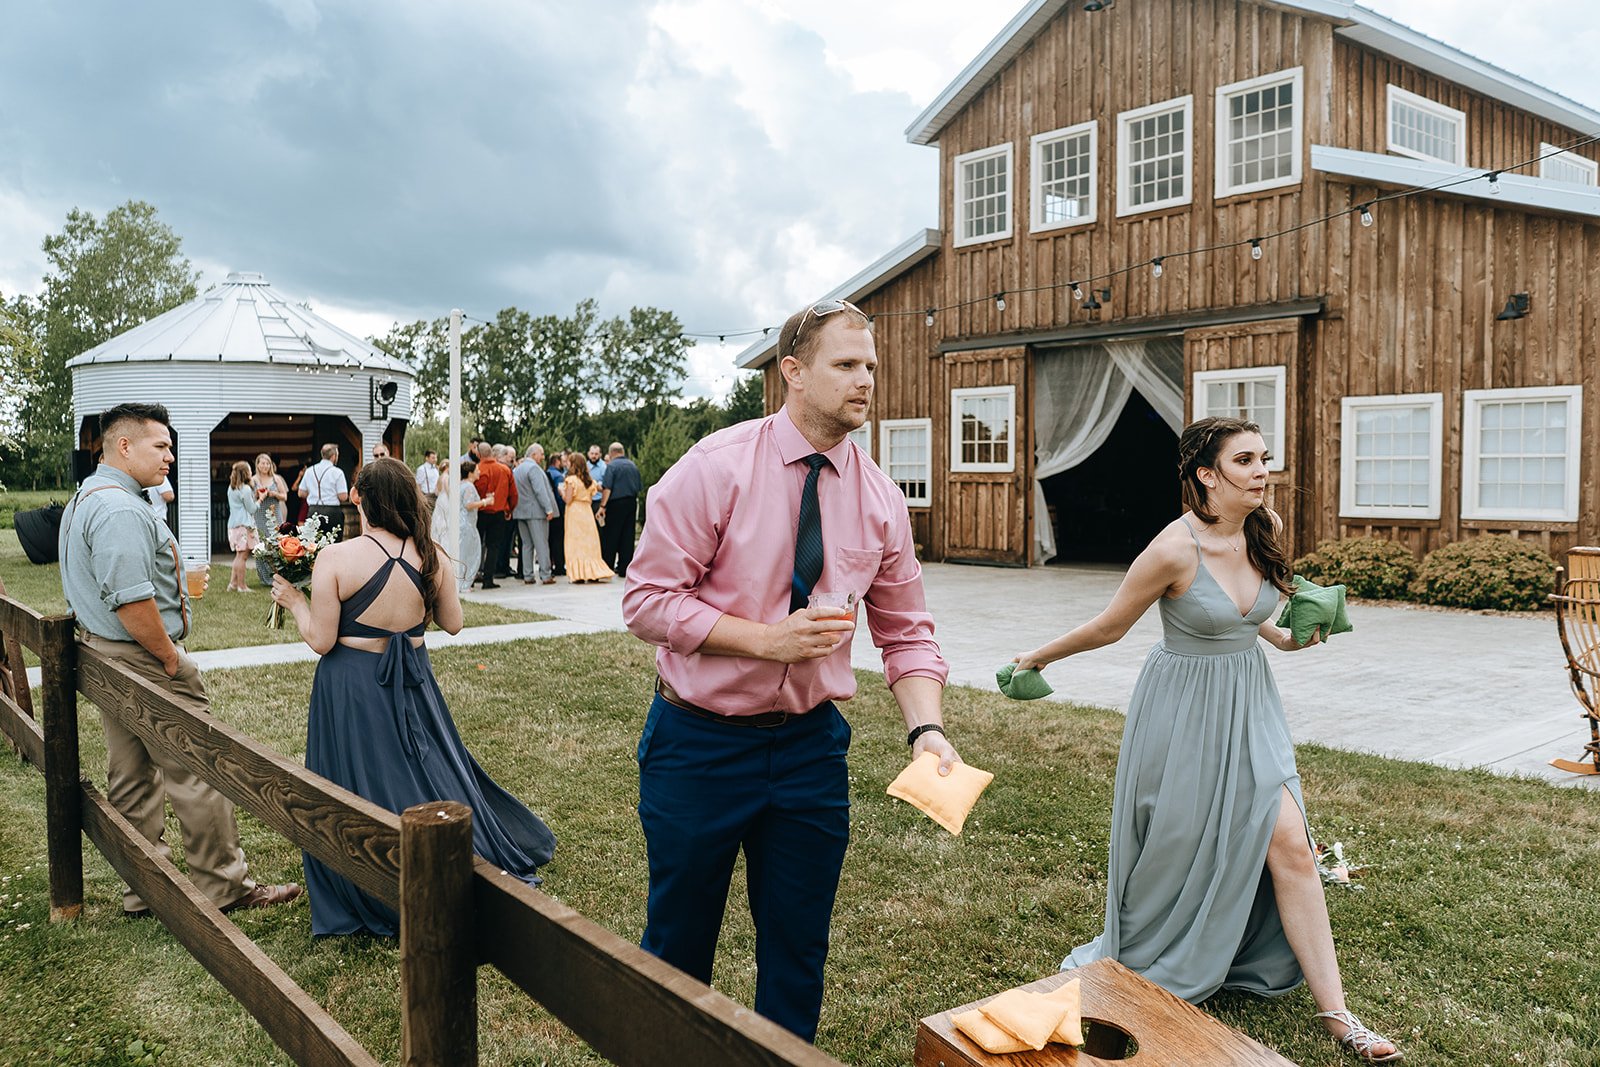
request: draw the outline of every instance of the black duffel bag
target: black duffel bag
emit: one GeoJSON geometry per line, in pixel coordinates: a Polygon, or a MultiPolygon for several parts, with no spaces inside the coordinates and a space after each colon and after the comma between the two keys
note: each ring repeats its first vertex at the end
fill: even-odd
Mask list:
{"type": "Polygon", "coordinates": [[[59,532],[64,506],[58,503],[53,503],[44,507],[14,513],[14,526],[21,545],[30,562],[37,564],[58,563],[59,543],[59,532]]]}

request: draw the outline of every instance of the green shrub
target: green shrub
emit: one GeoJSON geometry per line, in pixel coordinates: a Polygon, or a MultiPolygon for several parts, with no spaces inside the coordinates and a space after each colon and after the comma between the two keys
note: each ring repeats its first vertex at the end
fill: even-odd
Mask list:
{"type": "Polygon", "coordinates": [[[1468,608],[1489,608],[1507,610],[1533,610],[1544,606],[1553,586],[1555,563],[1548,553],[1534,545],[1506,535],[1487,535],[1449,544],[1427,555],[1410,590],[1416,598],[1435,604],[1468,608]]]}
{"type": "Polygon", "coordinates": [[[1409,548],[1397,542],[1381,538],[1357,537],[1343,540],[1326,540],[1319,543],[1315,551],[1293,562],[1293,571],[1321,585],[1345,584],[1350,595],[1373,598],[1397,598],[1405,595],[1417,571],[1416,559],[1409,548]]]}
{"type": "Polygon", "coordinates": [[[16,511],[33,509],[52,503],[66,503],[72,496],[72,489],[60,489],[58,490],[22,490],[0,491],[0,529],[10,529],[14,527],[13,517],[16,511]]]}

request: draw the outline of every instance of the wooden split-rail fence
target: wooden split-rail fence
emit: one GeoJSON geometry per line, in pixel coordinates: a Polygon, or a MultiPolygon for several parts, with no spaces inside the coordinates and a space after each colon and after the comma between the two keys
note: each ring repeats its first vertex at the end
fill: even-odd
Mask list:
{"type": "Polygon", "coordinates": [[[492,965],[603,1056],[617,1064],[793,1065],[823,1067],[837,1060],[472,854],[471,809],[452,801],[418,805],[397,816],[327,781],[78,642],[72,616],[43,616],[0,594],[0,654],[13,682],[0,693],[0,731],[45,778],[51,921],[78,919],[83,897],[81,834],[86,836],[202,966],[214,975],[297,1064],[373,1066],[377,1061],[136,831],[81,773],[76,698],[80,694],[144,741],[195,772],[229,798],[362,889],[397,909],[400,917],[402,1060],[409,1067],[478,1063],[477,967],[492,965]],[[32,650],[41,660],[40,717],[35,719],[19,645],[32,650]]]}

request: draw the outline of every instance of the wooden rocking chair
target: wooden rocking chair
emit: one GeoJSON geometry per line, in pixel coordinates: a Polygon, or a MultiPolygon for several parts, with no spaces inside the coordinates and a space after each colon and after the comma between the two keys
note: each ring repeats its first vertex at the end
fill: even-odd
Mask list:
{"type": "Polygon", "coordinates": [[[1571,773],[1589,775],[1600,774],[1600,547],[1575,547],[1568,551],[1566,567],[1556,569],[1556,593],[1550,597],[1555,609],[1558,632],[1566,657],[1572,691],[1583,709],[1582,715],[1588,722],[1592,737],[1585,746],[1583,760],[1551,759],[1552,766],[1571,773]]]}

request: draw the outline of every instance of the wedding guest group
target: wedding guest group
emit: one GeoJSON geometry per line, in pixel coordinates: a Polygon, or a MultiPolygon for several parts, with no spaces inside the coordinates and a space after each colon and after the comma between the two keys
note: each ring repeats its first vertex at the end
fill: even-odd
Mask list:
{"type": "MultiPolygon", "coordinates": [[[[103,452],[99,466],[83,483],[64,511],[58,538],[62,588],[85,645],[201,711],[210,707],[199,668],[182,646],[194,620],[177,543],[167,523],[153,514],[142,491],[163,484],[173,460],[171,423],[164,406],[127,402],[101,415],[103,452]]],[[[178,761],[147,745],[112,715],[101,713],[106,745],[107,799],[143,837],[168,859],[171,851],[165,840],[165,806],[170,802],[182,832],[188,877],[200,893],[221,910],[268,907],[293,901],[301,892],[297,884],[259,885],[250,877],[231,802],[178,761]]],[[[150,914],[146,903],[130,888],[123,889],[123,912],[132,918],[150,914]]]]}
{"type": "Polygon", "coordinates": [[[878,359],[867,317],[848,302],[830,300],[790,316],[778,338],[786,403],[777,414],[719,431],[700,441],[664,475],[652,494],[649,520],[627,574],[623,618],[632,633],[655,646],[658,676],[638,747],[640,816],[650,869],[643,948],[708,984],[735,860],[743,851],[756,938],[756,1011],[809,1041],[818,1029],[832,910],[849,836],[849,726],[838,707],[857,693],[850,653],[856,622],[807,603],[812,591],[856,594],[883,658],[886,680],[905,720],[912,756],[935,752],[944,774],[959,757],[942,730],[942,693],[948,670],[934,638],[903,494],[847,435],[865,422],[878,359]]]}

